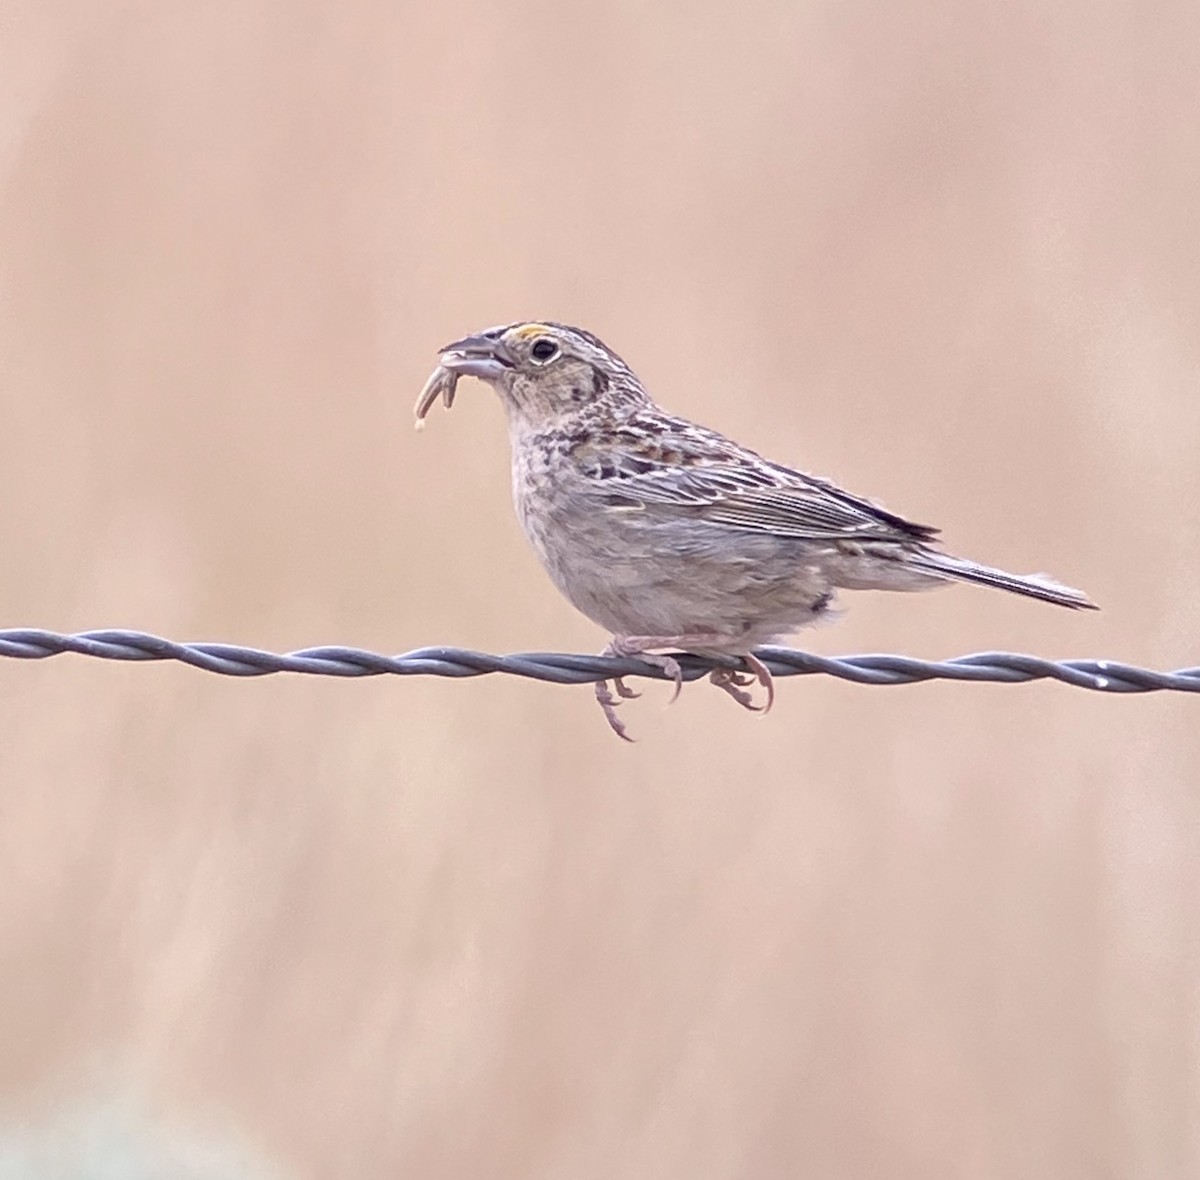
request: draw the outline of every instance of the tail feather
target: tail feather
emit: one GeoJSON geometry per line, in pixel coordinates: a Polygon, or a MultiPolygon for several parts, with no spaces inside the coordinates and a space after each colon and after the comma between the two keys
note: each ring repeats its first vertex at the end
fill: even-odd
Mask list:
{"type": "Polygon", "coordinates": [[[1061,583],[1044,574],[1015,575],[968,560],[930,550],[908,555],[905,563],[941,578],[993,587],[1073,609],[1099,609],[1084,593],[1061,583]]]}

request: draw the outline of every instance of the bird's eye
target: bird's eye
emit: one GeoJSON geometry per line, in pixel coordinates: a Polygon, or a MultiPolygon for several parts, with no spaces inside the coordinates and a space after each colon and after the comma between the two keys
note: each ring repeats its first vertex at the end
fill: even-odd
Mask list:
{"type": "Polygon", "coordinates": [[[550,338],[542,337],[535,341],[530,350],[530,355],[533,360],[539,363],[544,364],[552,360],[558,355],[560,350],[558,344],[550,338]]]}

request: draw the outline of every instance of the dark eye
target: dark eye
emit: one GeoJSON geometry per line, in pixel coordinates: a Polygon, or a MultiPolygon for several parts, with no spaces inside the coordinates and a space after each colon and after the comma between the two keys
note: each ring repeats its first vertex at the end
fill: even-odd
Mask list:
{"type": "Polygon", "coordinates": [[[530,350],[530,355],[534,361],[545,364],[555,358],[559,353],[560,349],[556,342],[546,337],[542,337],[535,341],[530,350]]]}

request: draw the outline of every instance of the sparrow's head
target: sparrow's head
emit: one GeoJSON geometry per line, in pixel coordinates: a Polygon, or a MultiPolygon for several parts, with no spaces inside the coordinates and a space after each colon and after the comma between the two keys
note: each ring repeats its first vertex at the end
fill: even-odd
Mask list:
{"type": "Polygon", "coordinates": [[[449,344],[440,350],[440,370],[444,372],[443,384],[462,376],[474,376],[492,385],[499,394],[514,425],[536,429],[553,424],[556,420],[600,406],[611,412],[624,405],[644,404],[649,400],[638,379],[620,357],[589,332],[556,322],[521,322],[488,329],[449,344]]]}

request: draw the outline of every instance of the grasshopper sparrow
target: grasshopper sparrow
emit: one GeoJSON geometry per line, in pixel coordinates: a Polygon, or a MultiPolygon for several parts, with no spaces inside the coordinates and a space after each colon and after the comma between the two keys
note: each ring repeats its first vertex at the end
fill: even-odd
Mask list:
{"type": "MultiPolygon", "coordinates": [[[[418,426],[440,395],[450,408],[459,377],[474,376],[495,387],[506,410],[511,444],[514,502],[523,528],[552,580],[574,606],[613,635],[605,655],[638,656],[681,683],[679,663],[660,649],[672,648],[726,660],[709,678],[746,708],[757,709],[746,689],[756,681],[765,689],[764,713],[774,700],[771,675],[751,649],[789,634],[828,612],[836,589],[920,590],[956,581],[980,583],[1070,608],[1096,609],[1086,596],[1043,575],[1013,575],[934,549],[936,529],[907,520],[817,477],[774,463],[712,430],[660,410],[626,362],[588,331],[552,322],[520,322],[465,337],[440,349],[440,363],[416,402],[418,426]]],[[[620,678],[596,685],[596,696],[614,732],[630,741],[615,707],[635,694],[620,678]]]]}

